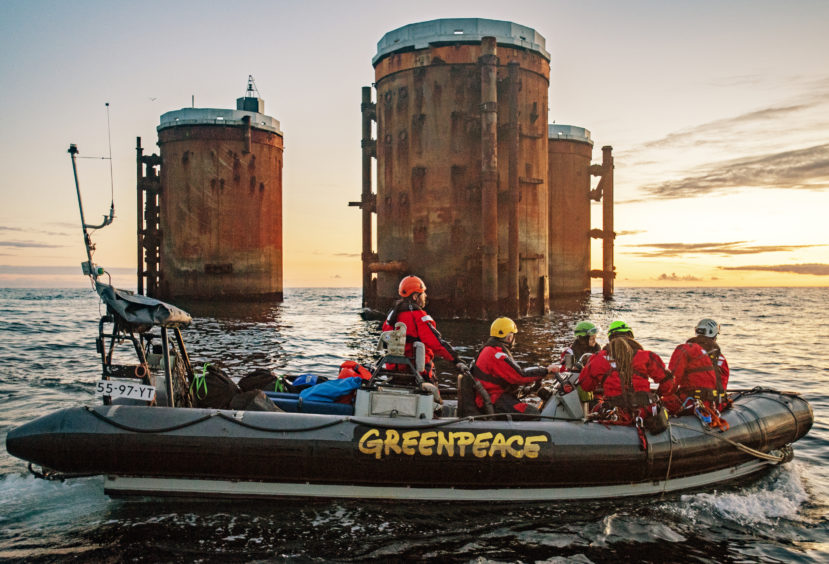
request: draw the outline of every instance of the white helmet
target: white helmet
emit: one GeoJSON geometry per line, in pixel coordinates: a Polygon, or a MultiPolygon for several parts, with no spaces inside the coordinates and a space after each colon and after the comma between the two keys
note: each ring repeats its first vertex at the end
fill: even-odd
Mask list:
{"type": "Polygon", "coordinates": [[[699,335],[711,338],[715,338],[720,332],[720,326],[714,319],[706,318],[699,321],[695,329],[696,334],[699,335]]]}

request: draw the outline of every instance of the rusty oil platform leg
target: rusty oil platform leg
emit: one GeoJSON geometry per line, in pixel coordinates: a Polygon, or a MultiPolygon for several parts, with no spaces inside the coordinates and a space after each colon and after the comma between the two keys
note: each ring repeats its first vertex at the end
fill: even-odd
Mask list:
{"type": "Polygon", "coordinates": [[[495,37],[484,37],[482,41],[482,54],[479,60],[481,69],[481,145],[482,151],[481,174],[482,194],[481,203],[482,243],[482,300],[483,318],[489,318],[498,308],[498,172],[497,107],[497,50],[495,37]]]}

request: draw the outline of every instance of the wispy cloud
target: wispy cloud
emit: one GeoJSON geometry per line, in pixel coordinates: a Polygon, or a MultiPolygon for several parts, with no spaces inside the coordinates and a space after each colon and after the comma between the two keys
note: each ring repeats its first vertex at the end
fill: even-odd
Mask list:
{"type": "Polygon", "coordinates": [[[718,255],[723,256],[742,255],[775,252],[785,252],[797,249],[826,246],[825,245],[749,245],[748,241],[735,241],[731,242],[699,243],[661,243],[630,245],[624,245],[629,248],[642,248],[654,250],[632,253],[636,256],[647,258],[655,258],[678,257],[686,255],[718,255]]]}
{"type": "Polygon", "coordinates": [[[4,226],[0,226],[0,233],[8,232],[15,233],[40,234],[50,236],[67,236],[70,234],[66,232],[58,232],[35,229],[24,228],[4,226]]]}
{"type": "Polygon", "coordinates": [[[703,279],[692,275],[687,275],[679,276],[674,273],[669,274],[663,273],[655,280],[664,281],[677,281],[675,282],[684,281],[700,281],[703,279]]]}
{"type": "Polygon", "coordinates": [[[765,155],[710,165],[703,169],[702,173],[656,184],[641,186],[642,190],[652,197],[663,199],[672,199],[698,196],[730,191],[741,188],[778,188],[820,190],[829,189],[829,143],[802,149],[765,155]]]}
{"type": "Polygon", "coordinates": [[[641,148],[646,149],[667,148],[665,147],[675,148],[694,145],[700,142],[710,143],[714,140],[729,138],[735,129],[741,129],[748,125],[755,126],[788,117],[795,113],[814,107],[819,102],[813,102],[765,108],[730,117],[701,124],[697,126],[671,133],[659,139],[644,143],[641,148]]]}
{"type": "Polygon", "coordinates": [[[761,265],[730,267],[718,267],[722,270],[739,271],[767,271],[819,276],[829,276],[829,264],[813,263],[808,263],[804,264],[778,265],[761,265]]]}
{"type": "Polygon", "coordinates": [[[27,248],[59,248],[67,246],[65,245],[61,245],[31,241],[0,241],[0,247],[27,248]]]}
{"type": "MultiPolygon", "coordinates": [[[[30,266],[8,265],[0,265],[0,275],[81,275],[81,269],[80,265],[76,266],[30,266]]],[[[135,269],[126,267],[114,267],[105,269],[111,274],[126,275],[135,275],[135,269]]]]}
{"type": "Polygon", "coordinates": [[[624,230],[620,231],[616,231],[615,234],[617,237],[622,236],[626,236],[640,234],[645,233],[648,231],[646,230],[624,230]]]}

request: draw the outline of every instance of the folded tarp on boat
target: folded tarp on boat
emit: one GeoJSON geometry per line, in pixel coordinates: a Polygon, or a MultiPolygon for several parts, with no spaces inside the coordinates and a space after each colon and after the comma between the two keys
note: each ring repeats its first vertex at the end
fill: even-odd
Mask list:
{"type": "Polygon", "coordinates": [[[117,314],[128,323],[139,326],[178,327],[188,325],[192,322],[190,314],[172,305],[153,298],[135,294],[131,292],[117,289],[110,285],[96,281],[96,290],[102,300],[112,312],[117,314]]]}

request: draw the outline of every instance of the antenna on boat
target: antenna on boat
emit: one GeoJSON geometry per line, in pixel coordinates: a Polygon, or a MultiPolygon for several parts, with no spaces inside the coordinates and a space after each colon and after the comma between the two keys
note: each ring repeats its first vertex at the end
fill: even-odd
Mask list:
{"type": "Polygon", "coordinates": [[[109,160],[111,191],[111,203],[109,215],[104,215],[102,223],[95,225],[86,223],[85,220],[81,196],[77,171],[76,159],[79,152],[76,144],[71,144],[68,150],[72,163],[74,179],[78,201],[85,247],[88,260],[82,264],[83,273],[92,277],[93,281],[97,279],[97,276],[104,274],[104,269],[95,265],[92,261],[92,255],[95,250],[95,246],[92,242],[88,230],[96,230],[110,225],[114,219],[114,176],[112,164],[111,133],[110,121],[109,102],[106,102],[108,141],[108,149],[109,153],[108,157],[101,157],[109,160]]]}

